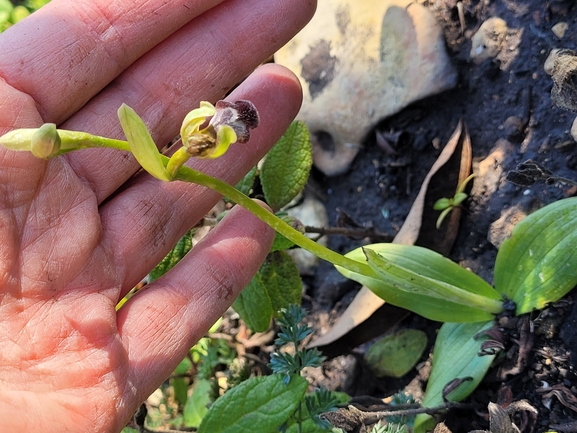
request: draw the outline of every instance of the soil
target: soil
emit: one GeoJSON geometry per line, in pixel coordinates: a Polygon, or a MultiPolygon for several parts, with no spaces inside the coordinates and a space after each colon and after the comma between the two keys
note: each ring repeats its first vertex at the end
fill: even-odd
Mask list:
{"type": "MultiPolygon", "coordinates": [[[[402,133],[404,143],[397,143],[393,153],[383,150],[371,133],[347,174],[328,179],[318,172],[313,172],[309,192],[324,202],[329,213],[330,226],[373,228],[392,237],[402,224],[426,174],[462,118],[471,138],[474,168],[498,147],[504,155],[494,163],[503,171],[495,188],[479,189],[464,203],[457,236],[452,248],[444,254],[491,282],[497,248],[488,239],[491,224],[512,207],[530,210],[576,194],[576,188],[561,182],[539,182],[526,186],[519,186],[505,180],[505,175],[526,160],[532,160],[561,177],[577,180],[577,145],[569,133],[575,113],[555,107],[551,97],[553,80],[544,72],[544,62],[553,48],[577,49],[577,8],[572,1],[556,0],[464,0],[465,28],[462,32],[456,0],[435,0],[427,4],[444,28],[449,55],[459,74],[459,83],[455,89],[416,103],[378,125],[377,132],[402,133]],[[520,44],[499,60],[488,59],[478,65],[470,60],[471,36],[489,17],[501,17],[510,28],[520,32],[520,44]],[[550,29],[558,22],[566,22],[569,29],[561,40],[550,29]]],[[[468,400],[469,408],[449,411],[444,418],[452,433],[489,428],[487,403],[494,402],[505,406],[524,398],[539,412],[535,418],[526,414],[517,421],[522,432],[577,431],[577,299],[577,292],[573,291],[565,299],[527,317],[530,333],[523,336],[522,327],[516,328],[500,365],[495,366],[468,400]]],[[[419,369],[401,379],[376,379],[362,361],[363,343],[390,329],[391,321],[397,327],[415,327],[427,331],[431,344],[439,324],[391,307],[384,314],[377,312],[369,327],[323,350],[331,359],[317,379],[328,388],[342,390],[356,396],[386,397],[411,384],[423,384],[429,353],[424,355],[419,369]]],[[[317,328],[331,324],[351,301],[359,287],[344,279],[329,264],[321,264],[315,274],[305,278],[306,288],[305,303],[317,328]]],[[[343,253],[377,239],[330,235],[328,247],[343,253]]],[[[443,239],[432,228],[424,243],[432,248],[443,239]]],[[[431,210],[423,217],[433,226],[438,213],[431,210]]]]}

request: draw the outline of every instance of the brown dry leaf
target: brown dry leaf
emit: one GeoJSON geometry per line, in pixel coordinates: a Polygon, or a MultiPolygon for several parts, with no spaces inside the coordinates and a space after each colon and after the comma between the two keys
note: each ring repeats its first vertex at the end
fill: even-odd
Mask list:
{"type": "MultiPolygon", "coordinates": [[[[417,239],[420,231],[426,193],[430,181],[434,174],[450,159],[458,144],[464,129],[464,124],[461,120],[448,142],[428,173],[402,227],[395,237],[393,243],[408,245],[413,245],[417,239]]],[[[368,318],[386,302],[376,295],[368,288],[362,287],[352,302],[330,330],[311,343],[308,347],[317,347],[327,345],[339,339],[368,318]]]]}

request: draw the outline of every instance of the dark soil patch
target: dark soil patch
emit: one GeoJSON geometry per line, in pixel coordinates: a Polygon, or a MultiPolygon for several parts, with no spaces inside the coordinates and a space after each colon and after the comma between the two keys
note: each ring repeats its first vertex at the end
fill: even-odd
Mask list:
{"type": "MultiPolygon", "coordinates": [[[[372,133],[348,173],[334,178],[326,178],[318,173],[313,174],[311,190],[327,205],[332,226],[336,224],[343,212],[361,226],[371,227],[393,235],[402,224],[425,176],[440,151],[433,143],[446,143],[461,118],[465,121],[470,134],[475,163],[485,159],[500,142],[505,152],[500,163],[503,173],[496,190],[473,196],[465,202],[457,238],[449,257],[491,282],[497,249],[488,239],[489,226],[514,205],[535,208],[575,194],[575,190],[567,185],[538,182],[528,187],[520,187],[504,180],[504,175],[522,162],[532,159],[562,177],[577,180],[577,146],[569,133],[575,114],[555,107],[551,100],[552,79],[542,68],[552,48],[577,49],[577,8],[572,1],[537,0],[463,1],[467,29],[462,37],[455,0],[439,0],[428,2],[444,28],[452,62],[459,71],[459,83],[457,88],[414,104],[392,118],[384,120],[378,129],[382,131],[407,132],[413,143],[399,149],[397,155],[389,155],[377,146],[372,133]],[[476,65],[469,59],[470,35],[488,18],[495,16],[504,19],[510,28],[522,29],[521,44],[506,70],[492,59],[476,65]],[[551,31],[552,25],[562,21],[567,22],[569,29],[563,39],[558,39],[551,31]]],[[[454,433],[488,427],[487,406],[489,401],[506,404],[525,398],[540,412],[536,420],[530,419],[525,422],[523,431],[577,431],[577,377],[575,373],[577,358],[577,303],[573,306],[577,294],[569,294],[564,301],[530,315],[533,343],[532,348],[513,373],[502,377],[502,367],[517,357],[519,346],[511,342],[501,365],[495,366],[475,393],[468,400],[472,409],[449,411],[446,422],[454,433]]],[[[349,356],[327,366],[321,382],[357,395],[367,394],[382,398],[401,389],[418,376],[416,372],[410,377],[397,380],[375,380],[363,366],[361,357],[349,356]],[[339,361],[346,373],[337,375],[339,361]]],[[[334,320],[352,299],[358,287],[345,280],[328,264],[322,264],[314,276],[306,279],[311,310],[317,320],[334,320]]],[[[370,241],[331,235],[329,247],[343,253],[370,241]]],[[[432,340],[439,324],[409,315],[398,324],[427,330],[432,340]]],[[[424,218],[435,220],[438,213],[431,210],[424,218]]],[[[341,353],[346,354],[349,348],[343,342],[341,353]]],[[[376,335],[358,337],[365,340],[376,335]]],[[[333,357],[339,351],[332,347],[333,357]]]]}

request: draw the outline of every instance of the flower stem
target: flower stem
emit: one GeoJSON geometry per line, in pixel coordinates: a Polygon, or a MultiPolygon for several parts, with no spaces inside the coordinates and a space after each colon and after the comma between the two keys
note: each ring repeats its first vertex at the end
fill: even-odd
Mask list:
{"type": "Polygon", "coordinates": [[[194,170],[188,167],[184,166],[176,173],[175,179],[195,183],[204,186],[216,191],[225,196],[252,213],[276,231],[284,236],[300,247],[314,254],[318,257],[331,263],[339,266],[353,272],[376,277],[376,275],[369,265],[346,257],[335,252],[321,245],[305,236],[277,217],[260,206],[251,199],[233,187],[224,182],[205,174],[194,170]]]}

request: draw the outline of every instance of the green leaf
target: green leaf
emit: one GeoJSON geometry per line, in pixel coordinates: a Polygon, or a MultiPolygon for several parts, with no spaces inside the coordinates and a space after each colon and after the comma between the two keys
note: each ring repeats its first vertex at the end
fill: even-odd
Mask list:
{"type": "Polygon", "coordinates": [[[307,182],[312,164],[312,150],[309,133],[305,124],[300,121],[294,121],[282,137],[268,153],[262,166],[260,175],[263,191],[267,202],[275,212],[287,204],[297,195],[301,192],[307,182]]]}
{"type": "MultiPolygon", "coordinates": [[[[286,250],[290,248],[295,245],[295,244],[280,233],[276,232],[275,238],[271,247],[271,252],[277,251],[286,250]]],[[[278,212],[276,215],[283,221],[302,234],[305,234],[305,228],[301,221],[294,217],[287,214],[283,212],[278,212]]]]}
{"type": "Polygon", "coordinates": [[[135,111],[124,103],[118,110],[118,116],[123,130],[133,154],[136,159],[143,168],[154,177],[166,181],[170,181],[171,179],[164,165],[160,154],[145,124],[135,111]]]}
{"type": "Polygon", "coordinates": [[[489,284],[476,275],[437,253],[422,247],[393,244],[374,244],[361,248],[349,252],[346,256],[357,261],[366,262],[365,251],[370,258],[369,263],[379,277],[364,275],[352,272],[337,266],[337,270],[345,276],[366,286],[385,301],[397,306],[408,309],[431,320],[458,322],[475,322],[491,320],[494,314],[502,310],[501,297],[489,284]]]}
{"type": "Polygon", "coordinates": [[[318,426],[311,418],[307,418],[301,423],[300,430],[298,423],[292,424],[286,431],[286,433],[329,433],[333,431],[332,428],[324,429],[318,426]]]}
{"type": "Polygon", "coordinates": [[[299,376],[291,376],[290,383],[284,384],[284,375],[273,375],[262,377],[256,377],[249,379],[228,391],[213,404],[204,418],[197,433],[236,433],[240,432],[263,433],[275,432],[294,412],[304,397],[308,384],[307,380],[299,376]]]}
{"type": "Polygon", "coordinates": [[[234,302],[232,306],[249,328],[255,332],[263,332],[268,329],[273,313],[271,301],[266,288],[262,281],[260,273],[257,273],[252,279],[246,288],[240,294],[234,302]]]}
{"type": "Polygon", "coordinates": [[[548,303],[560,299],[577,284],[577,198],[573,197],[558,201],[546,206],[526,217],[516,225],[510,238],[504,241],[497,255],[494,274],[496,289],[508,298],[514,301],[517,307],[516,314],[523,314],[543,307],[548,303]]]}
{"type": "MultiPolygon", "coordinates": [[[[174,390],[175,398],[179,403],[183,405],[187,402],[188,385],[188,379],[183,377],[176,377],[170,379],[170,383],[174,390]]],[[[192,367],[192,363],[189,358],[184,358],[179,364],[175,370],[174,375],[178,376],[186,374],[190,369],[192,367]]]]}
{"type": "Polygon", "coordinates": [[[175,246],[155,268],[150,272],[149,277],[150,281],[153,281],[159,278],[167,272],[173,267],[189,252],[192,247],[192,232],[189,231],[179,240],[175,246]]]}
{"type": "Polygon", "coordinates": [[[266,288],[271,302],[272,310],[274,315],[283,308],[287,308],[291,304],[300,305],[302,296],[302,281],[297,266],[289,255],[283,251],[270,252],[259,272],[261,276],[262,282],[266,288]]]}
{"type": "Polygon", "coordinates": [[[257,171],[257,167],[255,165],[243,178],[243,179],[236,184],[235,188],[245,195],[249,195],[253,187],[257,171]]]}
{"type": "Polygon", "coordinates": [[[402,377],[406,374],[414,367],[421,357],[427,345],[427,335],[422,331],[414,329],[402,329],[392,334],[388,335],[374,343],[367,352],[366,357],[366,361],[377,377],[389,376],[398,378],[402,377]]]}
{"type": "Polygon", "coordinates": [[[197,428],[208,411],[208,406],[211,402],[210,393],[211,395],[211,382],[206,379],[196,379],[193,389],[192,394],[184,406],[183,413],[184,425],[187,427],[192,427],[197,428]]]}
{"type": "MultiPolygon", "coordinates": [[[[485,375],[496,355],[478,356],[481,346],[486,337],[473,338],[480,332],[494,326],[494,320],[489,322],[467,323],[444,323],[438,333],[433,353],[433,365],[423,400],[422,407],[433,407],[443,404],[443,388],[454,379],[471,377],[472,380],[465,381],[453,391],[446,396],[449,401],[458,402],[467,397],[478,385],[485,375]]],[[[420,415],[416,418],[414,429],[415,433],[423,433],[430,417],[429,415],[420,415]]]]}

